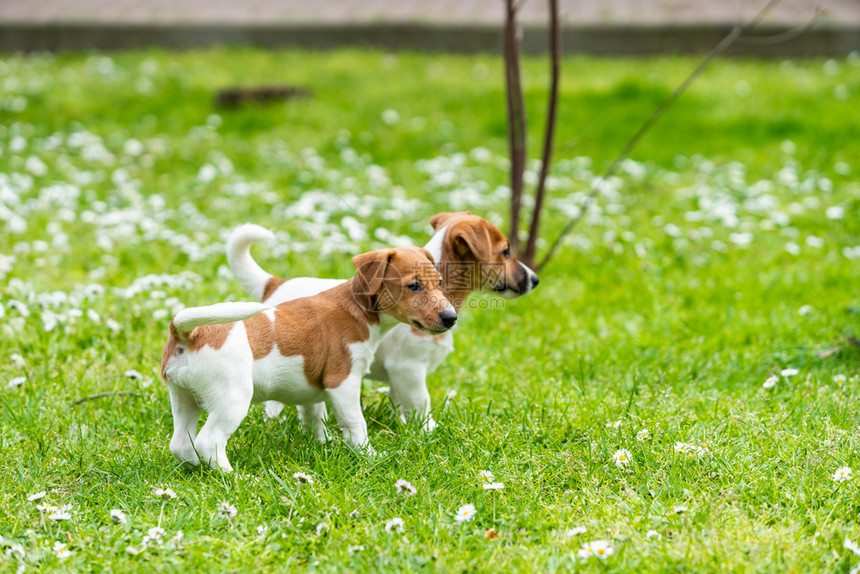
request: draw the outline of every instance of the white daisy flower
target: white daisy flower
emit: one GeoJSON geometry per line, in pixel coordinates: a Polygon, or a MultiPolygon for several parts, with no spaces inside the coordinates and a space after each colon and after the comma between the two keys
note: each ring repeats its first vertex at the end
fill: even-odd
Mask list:
{"type": "Polygon", "coordinates": [[[485,490],[503,490],[504,488],[504,483],[500,482],[490,482],[492,483],[488,483],[484,484],[482,488],[485,490]]]}
{"type": "Polygon", "coordinates": [[[132,546],[128,546],[126,549],[126,553],[133,556],[139,554],[140,551],[136,548],[132,546]]]}
{"type": "Polygon", "coordinates": [[[398,532],[402,533],[404,530],[404,522],[400,517],[396,517],[386,522],[385,527],[385,531],[390,533],[393,532],[398,532]]]}
{"type": "Polygon", "coordinates": [[[71,556],[71,553],[68,549],[66,544],[59,542],[55,542],[53,549],[57,558],[64,560],[71,556]]]}
{"type": "Polygon", "coordinates": [[[27,500],[31,502],[35,501],[40,500],[46,496],[46,491],[43,491],[36,493],[29,495],[28,494],[27,500]]]}
{"type": "Polygon", "coordinates": [[[478,474],[478,478],[484,483],[489,483],[495,480],[494,474],[490,471],[485,470],[481,470],[478,474]]]}
{"type": "Polygon", "coordinates": [[[658,532],[657,531],[652,529],[653,530],[648,530],[645,535],[645,538],[649,540],[654,539],[659,540],[657,541],[662,540],[662,535],[658,532]]]}
{"type": "Polygon", "coordinates": [[[324,522],[320,522],[322,523],[317,524],[315,529],[317,537],[324,533],[330,530],[330,528],[328,524],[324,522]]]}
{"type": "Polygon", "coordinates": [[[9,358],[16,367],[24,367],[26,363],[25,359],[21,355],[17,353],[12,353],[9,358]]]}
{"type": "Polygon", "coordinates": [[[365,550],[365,547],[362,545],[353,545],[348,547],[348,553],[351,555],[365,550]]]}
{"type": "Polygon", "coordinates": [[[636,439],[639,441],[644,441],[650,438],[650,431],[647,429],[642,429],[636,433],[636,439]]]}
{"type": "Polygon", "coordinates": [[[132,369],[125,371],[124,375],[129,379],[134,380],[140,380],[144,377],[141,373],[136,370],[132,369]]]}
{"type": "Polygon", "coordinates": [[[629,451],[625,449],[621,449],[616,451],[613,455],[613,461],[617,467],[622,467],[628,465],[630,462],[631,455],[629,451]]]}
{"type": "Polygon", "coordinates": [[[164,529],[160,527],[151,527],[147,532],[147,536],[152,540],[160,540],[165,533],[164,529]]]}
{"type": "Polygon", "coordinates": [[[377,392],[381,394],[389,394],[390,392],[390,386],[383,386],[378,388],[377,387],[377,392]]]}
{"type": "Polygon", "coordinates": [[[8,383],[8,387],[13,388],[18,387],[22,385],[26,382],[26,377],[20,376],[22,377],[17,377],[10,379],[8,383]]]}
{"type": "Polygon", "coordinates": [[[463,522],[472,520],[476,514],[476,510],[474,505],[470,504],[465,504],[458,509],[455,515],[455,520],[458,522],[463,522]]]}
{"type": "Polygon", "coordinates": [[[780,375],[787,378],[792,377],[798,374],[799,370],[795,368],[787,368],[780,371],[780,375]]]}
{"type": "Polygon", "coordinates": [[[843,482],[851,480],[853,477],[853,472],[851,468],[846,466],[837,468],[833,475],[833,480],[837,482],[843,482]]]}
{"type": "Polygon", "coordinates": [[[856,555],[860,557],[860,545],[853,541],[848,537],[846,535],[843,545],[844,548],[849,550],[856,555]]]}
{"type": "Polygon", "coordinates": [[[62,505],[58,508],[48,515],[48,519],[55,521],[63,521],[71,519],[71,505],[62,505]]]}
{"type": "Polygon", "coordinates": [[[58,510],[58,507],[54,505],[50,504],[37,504],[36,507],[40,512],[54,512],[58,510]]]}
{"type": "Polygon", "coordinates": [[[849,574],[860,574],[860,563],[849,570],[849,574]]]}
{"type": "Polygon", "coordinates": [[[170,488],[162,489],[164,488],[155,488],[152,493],[157,497],[167,500],[173,499],[177,497],[176,493],[170,488]]]}
{"type": "Polygon", "coordinates": [[[770,375],[763,384],[763,388],[768,389],[773,388],[779,380],[777,376],[773,375],[770,375]]]}
{"type": "Polygon", "coordinates": [[[217,513],[219,517],[226,518],[231,518],[237,515],[238,511],[236,506],[225,501],[220,503],[217,513]]]}
{"type": "Polygon", "coordinates": [[[606,428],[618,428],[622,425],[622,421],[619,419],[620,420],[612,421],[608,421],[605,425],[606,428]]]}
{"type": "Polygon", "coordinates": [[[676,442],[674,446],[674,451],[678,453],[686,453],[690,452],[691,449],[689,444],[682,442],[676,442]]]}
{"type": "Polygon", "coordinates": [[[680,514],[684,513],[688,511],[688,507],[685,505],[676,505],[672,507],[672,512],[676,514],[680,514]]]}
{"type": "Polygon", "coordinates": [[[309,475],[305,473],[301,472],[297,472],[292,475],[294,479],[296,479],[299,483],[314,484],[313,478],[309,475]]]}
{"type": "Polygon", "coordinates": [[[268,527],[265,525],[258,525],[256,528],[257,535],[260,537],[265,537],[268,532],[268,527]]]}
{"type": "Polygon", "coordinates": [[[417,490],[411,483],[404,479],[398,479],[395,483],[396,492],[401,493],[406,493],[410,495],[415,495],[417,492],[417,490]]]}
{"type": "Polygon", "coordinates": [[[127,524],[127,518],[125,514],[122,510],[118,509],[110,509],[110,518],[114,524],[127,524]]]}
{"type": "Polygon", "coordinates": [[[590,542],[584,543],[578,553],[579,558],[586,559],[594,557],[604,560],[614,553],[614,549],[607,540],[597,540],[590,542]]]}
{"type": "Polygon", "coordinates": [[[843,374],[838,374],[833,377],[833,381],[838,385],[842,385],[846,383],[847,381],[847,377],[843,374]]]}
{"type": "MultiPolygon", "coordinates": [[[[27,556],[23,545],[16,543],[12,543],[6,550],[6,556],[16,556],[22,560],[27,556]]],[[[0,544],[4,543],[3,542],[2,537],[0,537],[0,544]]],[[[21,568],[19,568],[18,572],[22,572],[21,568]]]]}
{"type": "Polygon", "coordinates": [[[585,533],[587,530],[587,528],[583,526],[576,526],[565,531],[565,536],[570,537],[576,536],[585,533]]]}

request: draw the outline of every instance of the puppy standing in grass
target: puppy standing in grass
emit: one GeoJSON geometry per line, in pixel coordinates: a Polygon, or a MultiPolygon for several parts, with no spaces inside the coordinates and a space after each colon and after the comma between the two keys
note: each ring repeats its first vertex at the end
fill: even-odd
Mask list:
{"type": "Polygon", "coordinates": [[[364,253],[352,259],[358,274],[352,279],[318,295],[280,304],[275,308],[259,303],[225,303],[182,310],[173,320],[162,358],[162,374],[169,391],[175,427],[169,449],[179,461],[197,465],[201,461],[231,472],[225,444],[247,415],[251,402],[271,400],[303,406],[312,415],[306,422],[318,440],[325,440],[325,401],[330,404],[346,441],[354,447],[368,447],[366,423],[360,405],[361,379],[370,367],[377,346],[388,331],[401,322],[431,334],[442,334],[456,323],[457,314],[440,289],[442,279],[429,252],[418,248],[399,248],[364,253]],[[197,427],[202,408],[208,411],[208,419],[198,434],[197,427]]]}
{"type": "MultiPolygon", "coordinates": [[[[438,213],[429,220],[435,233],[425,247],[432,255],[444,277],[443,292],[458,312],[470,293],[475,290],[492,291],[506,298],[517,298],[530,292],[538,285],[538,276],[511,253],[507,239],[498,228],[488,221],[469,212],[438,213]]],[[[437,368],[453,350],[453,334],[449,332],[439,336],[429,336],[405,325],[397,325],[387,334],[377,350],[370,368],[370,378],[391,384],[390,396],[404,421],[413,416],[418,417],[425,431],[432,431],[436,425],[431,414],[430,396],[426,384],[426,377],[437,368]]],[[[227,246],[228,261],[239,282],[250,295],[270,305],[313,295],[341,284],[346,280],[302,277],[286,280],[277,278],[263,270],[250,255],[250,245],[273,238],[271,232],[257,225],[247,224],[237,228],[231,233],[227,246]]],[[[299,405],[299,416],[304,421],[325,415],[324,405],[312,412],[299,405]]],[[[270,417],[278,416],[284,406],[275,401],[266,401],[265,408],[270,417]]]]}

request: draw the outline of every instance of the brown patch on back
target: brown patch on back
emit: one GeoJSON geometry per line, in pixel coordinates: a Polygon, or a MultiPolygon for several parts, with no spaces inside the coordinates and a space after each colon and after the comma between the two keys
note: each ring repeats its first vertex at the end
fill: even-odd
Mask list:
{"type": "Polygon", "coordinates": [[[263,312],[243,321],[255,361],[267,356],[275,344],[282,357],[302,356],[304,375],[310,385],[323,389],[336,388],[348,377],[352,369],[352,359],[348,345],[369,339],[369,324],[378,323],[378,317],[362,310],[352,296],[352,280],[316,296],[289,301],[278,305],[274,314],[274,324],[263,312]]]}
{"type": "Polygon", "coordinates": [[[286,280],[281,278],[271,277],[267,282],[265,286],[262,298],[262,301],[264,301],[270,297],[275,291],[279,286],[286,282],[286,280]]]}
{"type": "Polygon", "coordinates": [[[213,348],[214,350],[218,350],[222,347],[235,323],[225,323],[227,324],[207,325],[197,327],[188,337],[188,348],[192,351],[196,351],[206,346],[213,348]]]}
{"type": "Polygon", "coordinates": [[[265,313],[259,313],[243,321],[248,339],[252,352],[255,361],[266,356],[271,352],[275,341],[274,328],[273,323],[265,313]]]}

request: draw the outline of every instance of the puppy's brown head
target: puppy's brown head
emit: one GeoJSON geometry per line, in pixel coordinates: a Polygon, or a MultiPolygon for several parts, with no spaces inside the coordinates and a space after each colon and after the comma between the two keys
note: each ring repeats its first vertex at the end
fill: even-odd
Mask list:
{"type": "Polygon", "coordinates": [[[497,227],[488,221],[469,212],[453,212],[436,214],[429,220],[435,231],[446,229],[442,245],[442,271],[445,281],[446,291],[459,293],[474,290],[492,290],[510,299],[529,293],[538,283],[538,277],[533,271],[519,261],[511,251],[506,237],[497,227]]]}
{"type": "Polygon", "coordinates": [[[353,260],[357,273],[353,286],[353,292],[358,302],[374,312],[386,314],[401,322],[412,325],[425,332],[435,334],[446,331],[456,323],[458,315],[441,290],[442,277],[436,268],[431,254],[423,248],[402,248],[378,250],[356,256],[353,260]]]}

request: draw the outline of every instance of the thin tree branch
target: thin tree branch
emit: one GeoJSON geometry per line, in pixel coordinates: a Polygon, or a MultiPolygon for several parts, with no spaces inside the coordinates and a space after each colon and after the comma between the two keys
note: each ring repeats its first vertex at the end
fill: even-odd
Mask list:
{"type": "Polygon", "coordinates": [[[800,36],[814,26],[818,20],[827,11],[817,4],[814,14],[806,22],[795,27],[780,33],[767,36],[760,36],[742,37],[737,40],[737,44],[756,45],[774,45],[788,41],[800,36]]]}
{"type": "Polygon", "coordinates": [[[511,161],[511,231],[509,237],[511,251],[516,253],[518,249],[518,235],[523,189],[523,175],[525,166],[526,144],[525,134],[526,121],[519,65],[519,48],[518,27],[516,19],[519,4],[513,0],[506,0],[505,53],[507,98],[508,110],[508,130],[511,161]]]}
{"type": "Polygon", "coordinates": [[[139,393],[128,391],[109,391],[95,394],[80,398],[74,401],[75,405],[83,403],[90,400],[93,400],[110,396],[137,396],[139,393]]]}
{"type": "Polygon", "coordinates": [[[546,180],[548,175],[552,154],[556,123],[560,74],[561,39],[558,9],[558,0],[548,0],[550,13],[551,82],[546,124],[541,168],[536,193],[528,239],[524,258],[526,265],[533,266],[534,264],[541,214],[545,193],[546,180]]]}
{"type": "Polygon", "coordinates": [[[569,220],[561,232],[552,243],[547,253],[538,265],[536,270],[541,270],[552,257],[563,239],[572,231],[585,214],[596,196],[600,191],[604,182],[614,175],[620,165],[629,155],[642,138],[661,117],[668,108],[673,104],[704,71],[710,63],[724,52],[745,32],[753,29],[760,24],[763,19],[781,0],[771,0],[745,25],[737,24],[723,39],[675,89],[645,121],[627,143],[623,149],[600,179],[594,184],[583,205],[579,215],[569,220]]]}

